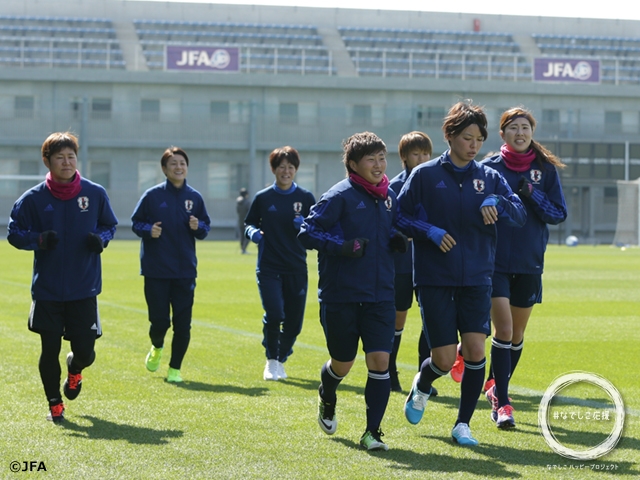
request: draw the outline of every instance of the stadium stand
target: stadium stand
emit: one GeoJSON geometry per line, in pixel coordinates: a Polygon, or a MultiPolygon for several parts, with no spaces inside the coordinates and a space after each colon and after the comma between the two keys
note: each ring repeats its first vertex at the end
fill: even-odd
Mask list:
{"type": "Polygon", "coordinates": [[[147,66],[151,70],[164,68],[165,45],[206,46],[235,46],[241,48],[241,73],[277,73],[279,72],[335,74],[335,69],[331,64],[331,53],[323,46],[321,37],[314,26],[260,23],[213,22],[148,20],[134,20],[134,24],[145,58],[147,66]]]}
{"type": "Polygon", "coordinates": [[[110,20],[93,18],[49,17],[41,16],[0,16],[0,66],[35,66],[122,69],[125,65],[120,47],[110,20]]]}
{"type": "Polygon", "coordinates": [[[439,78],[482,78],[487,79],[496,78],[531,79],[531,70],[527,58],[521,55],[519,46],[508,33],[492,32],[476,32],[387,28],[337,27],[359,74],[363,75],[390,76],[423,76],[439,78]]]}

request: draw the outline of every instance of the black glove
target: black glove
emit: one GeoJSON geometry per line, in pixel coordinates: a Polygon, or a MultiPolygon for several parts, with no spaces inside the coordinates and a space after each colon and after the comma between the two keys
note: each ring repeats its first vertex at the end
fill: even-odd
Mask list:
{"type": "Polygon", "coordinates": [[[521,176],[521,177],[518,184],[518,189],[517,193],[519,196],[528,198],[532,195],[534,188],[532,184],[523,176],[521,176]]]}
{"type": "Polygon", "coordinates": [[[38,245],[39,249],[44,250],[54,250],[60,239],[57,236],[57,232],[50,230],[41,233],[38,238],[38,245]]]}
{"type": "Polygon", "coordinates": [[[98,235],[94,233],[89,233],[87,240],[87,246],[90,251],[97,254],[101,254],[104,249],[102,238],[98,235]]]}
{"type": "Polygon", "coordinates": [[[341,255],[349,257],[358,258],[363,257],[366,246],[369,240],[365,238],[356,238],[344,242],[341,248],[341,255]]]}
{"type": "Polygon", "coordinates": [[[405,235],[400,232],[396,232],[390,241],[389,245],[392,252],[405,253],[407,252],[409,245],[408,239],[405,235]]]}

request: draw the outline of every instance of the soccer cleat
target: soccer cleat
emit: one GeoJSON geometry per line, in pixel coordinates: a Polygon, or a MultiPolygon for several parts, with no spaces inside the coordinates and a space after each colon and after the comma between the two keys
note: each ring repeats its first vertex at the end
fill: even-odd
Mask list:
{"type": "Polygon", "coordinates": [[[283,379],[283,380],[288,378],[288,376],[285,371],[283,363],[278,361],[277,364],[277,371],[278,379],[283,379]]]}
{"type": "Polygon", "coordinates": [[[334,403],[325,402],[319,393],[318,400],[318,422],[321,428],[326,434],[331,435],[335,433],[337,428],[337,421],[335,413],[335,408],[336,404],[334,403]]]}
{"type": "Polygon", "coordinates": [[[462,379],[464,372],[464,360],[459,350],[460,346],[458,344],[457,351],[457,356],[455,361],[451,369],[450,373],[451,377],[455,382],[460,383],[462,379]]]}
{"type": "Polygon", "coordinates": [[[506,405],[497,409],[497,415],[496,426],[501,429],[506,429],[515,428],[515,421],[513,415],[513,407],[510,405],[506,405]]]}
{"type": "Polygon", "coordinates": [[[454,427],[451,434],[454,441],[460,445],[471,446],[475,446],[479,443],[471,434],[470,429],[468,424],[464,423],[460,423],[454,427]]]}
{"type": "Polygon", "coordinates": [[[163,347],[157,348],[152,345],[150,350],[146,357],[145,363],[147,370],[153,372],[157,371],[160,365],[161,356],[162,356],[163,347]]]}
{"type": "Polygon", "coordinates": [[[483,393],[485,393],[492,388],[495,384],[495,379],[491,378],[485,382],[483,389],[483,393]]]}
{"type": "Polygon", "coordinates": [[[397,371],[390,371],[391,389],[391,391],[396,392],[402,392],[402,390],[401,386],[399,382],[398,373],[397,371]]]}
{"type": "Polygon", "coordinates": [[[168,370],[166,381],[170,383],[179,383],[183,382],[183,380],[180,373],[180,370],[176,369],[170,367],[168,370]]]}
{"type": "Polygon", "coordinates": [[[424,393],[419,390],[417,386],[420,378],[420,371],[415,375],[411,390],[405,402],[404,409],[405,416],[411,424],[417,424],[421,421],[430,393],[424,393]]]}
{"type": "Polygon", "coordinates": [[[65,408],[63,402],[61,401],[53,405],[50,405],[49,410],[50,410],[46,418],[48,421],[52,421],[54,423],[62,423],[64,420],[64,412],[65,408]]]}
{"type": "Polygon", "coordinates": [[[495,392],[495,385],[488,390],[485,395],[490,404],[492,409],[491,412],[491,418],[495,423],[498,418],[498,398],[495,392]]]}
{"type": "MultiPolygon", "coordinates": [[[[64,382],[63,387],[63,392],[66,398],[70,400],[76,399],[80,392],[82,387],[82,377],[81,373],[73,374],[68,371],[68,375],[64,382]]],[[[73,358],[73,352],[69,352],[66,358],[67,368],[70,369],[73,358]]]]}
{"type": "Polygon", "coordinates": [[[369,451],[376,450],[381,450],[388,451],[389,447],[380,439],[384,435],[380,428],[377,432],[365,431],[360,440],[360,445],[365,448],[369,451]]]}
{"type": "Polygon", "coordinates": [[[275,359],[268,359],[265,365],[263,375],[263,379],[268,381],[274,380],[276,381],[280,379],[278,372],[278,361],[275,359]]]}

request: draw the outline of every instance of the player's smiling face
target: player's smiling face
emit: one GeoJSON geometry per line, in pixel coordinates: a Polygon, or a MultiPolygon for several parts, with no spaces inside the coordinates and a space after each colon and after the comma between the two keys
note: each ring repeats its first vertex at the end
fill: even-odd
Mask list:
{"type": "Polygon", "coordinates": [[[530,147],[532,139],[533,131],[528,119],[521,117],[517,117],[503,129],[500,131],[500,135],[505,143],[514,151],[520,153],[524,153],[528,151],[530,147]]]}
{"type": "Polygon", "coordinates": [[[297,172],[296,167],[284,158],[276,168],[271,170],[275,176],[276,186],[282,190],[288,190],[292,185],[294,181],[296,173],[297,172]]]}
{"type": "Polygon", "coordinates": [[[166,165],[162,167],[163,172],[170,183],[179,188],[182,186],[186,178],[188,171],[188,167],[186,159],[181,155],[175,154],[167,160],[166,165]]]}
{"type": "Polygon", "coordinates": [[[362,157],[357,163],[353,160],[349,160],[349,167],[357,174],[373,185],[378,185],[382,180],[386,171],[387,164],[386,157],[386,153],[383,151],[379,151],[362,157]]]}
{"type": "Polygon", "coordinates": [[[43,158],[44,164],[50,171],[52,179],[56,182],[61,183],[70,183],[76,173],[77,163],[77,156],[73,149],[66,147],[61,150],[51,155],[49,159],[43,158]]]}

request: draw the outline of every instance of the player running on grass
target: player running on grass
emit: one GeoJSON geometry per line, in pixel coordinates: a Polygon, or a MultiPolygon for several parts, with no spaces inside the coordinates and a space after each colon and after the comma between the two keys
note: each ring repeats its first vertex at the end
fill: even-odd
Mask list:
{"type": "Polygon", "coordinates": [[[285,146],[273,150],[269,157],[269,163],[275,178],[274,183],[256,194],[245,220],[245,236],[258,245],[256,273],[259,292],[265,312],[262,319],[263,329],[262,345],[265,349],[266,362],[263,374],[263,380],[276,381],[288,378],[283,365],[293,352],[293,346],[302,328],[308,288],[307,251],[297,238],[302,222],[315,202],[314,195],[294,182],[300,163],[299,153],[293,147],[285,146]]]}
{"type": "Polygon", "coordinates": [[[390,395],[389,357],[393,344],[395,318],[393,250],[405,252],[409,244],[407,238],[393,228],[397,211],[396,194],[390,189],[386,174],[386,147],[383,141],[373,133],[365,132],[352,135],[343,144],[343,159],[348,177],[330,188],[313,207],[302,225],[299,238],[308,249],[318,249],[320,318],[324,331],[330,358],[321,369],[318,421],[322,430],[330,435],[336,432],[336,389],[354,365],[360,338],[362,340],[368,372],[365,393],[367,425],[359,443],[369,450],[389,450],[383,441],[380,427],[390,395]]]}
{"type": "MultiPolygon", "coordinates": [[[[413,282],[413,250],[410,246],[406,253],[394,255],[395,267],[395,300],[396,314],[394,343],[389,362],[389,371],[391,379],[391,391],[402,392],[398,376],[396,361],[408,312],[412,305],[414,293],[413,282]]],[[[394,192],[398,194],[412,171],[416,166],[429,160],[432,152],[432,141],[425,133],[414,131],[404,135],[399,142],[398,151],[404,170],[391,180],[389,186],[394,192]]],[[[431,355],[422,329],[419,340],[419,367],[426,358],[431,355]]],[[[432,395],[438,395],[434,387],[432,395]]]]}
{"type": "Polygon", "coordinates": [[[8,241],[18,249],[35,251],[31,292],[33,300],[29,316],[28,329],[40,335],[42,348],[39,363],[39,370],[50,412],[47,419],[59,424],[63,421],[65,408],[60,391],[61,367],[59,361],[62,338],[70,342],[71,350],[66,357],[67,375],[63,387],[64,394],[70,401],[78,397],[82,387],[82,370],[95,361],[95,341],[102,333],[97,302],[102,287],[100,254],[114,236],[117,221],[104,188],[81,177],[77,169],[78,139],[68,132],[51,134],[42,145],[41,151],[43,163],[49,170],[44,181],[24,193],[14,204],[8,226],[8,241]]]}
{"type": "Polygon", "coordinates": [[[459,331],[465,356],[465,373],[461,386],[461,395],[457,418],[452,433],[453,440],[462,445],[477,445],[478,441],[471,435],[469,424],[475,409],[484,379],[485,367],[485,340],[490,332],[491,285],[496,245],[496,221],[522,227],[526,218],[524,206],[498,172],[474,161],[487,137],[486,118],[482,108],[460,101],[449,110],[442,128],[450,149],[440,157],[415,168],[399,195],[400,212],[398,226],[413,239],[415,282],[425,331],[431,350],[431,357],[425,361],[415,378],[404,408],[405,415],[410,423],[416,424],[421,420],[434,381],[449,372],[455,360],[459,331]]]}
{"type": "Polygon", "coordinates": [[[557,225],[567,218],[567,209],[557,169],[565,167],[563,163],[545,147],[533,140],[536,122],[532,114],[521,106],[504,111],[500,120],[500,135],[504,141],[499,154],[481,162],[500,172],[514,191],[518,193],[527,210],[527,220],[523,228],[514,228],[498,221],[498,240],[493,281],[491,316],[494,329],[491,351],[491,366],[488,380],[485,384],[486,396],[492,406],[491,418],[495,421],[498,428],[513,428],[515,423],[508,394],[509,383],[522,353],[525,329],[535,304],[542,302],[542,277],[545,251],[549,235],[548,224],[557,225]]]}

